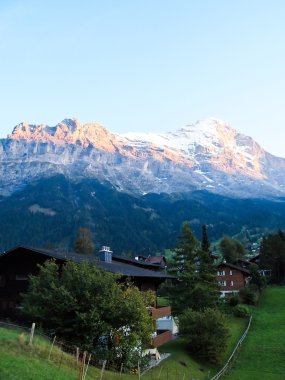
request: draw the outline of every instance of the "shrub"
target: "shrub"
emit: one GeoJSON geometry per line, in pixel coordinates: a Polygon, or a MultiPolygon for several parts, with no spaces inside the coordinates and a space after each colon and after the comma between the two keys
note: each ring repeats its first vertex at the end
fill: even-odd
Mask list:
{"type": "Polygon", "coordinates": [[[230,297],[228,301],[229,305],[233,307],[237,305],[238,305],[239,301],[239,297],[237,295],[233,295],[235,296],[230,297]]]}
{"type": "Polygon", "coordinates": [[[249,308],[245,305],[236,305],[234,308],[234,315],[237,317],[241,318],[245,318],[250,316],[250,312],[249,308]]]}
{"type": "Polygon", "coordinates": [[[243,302],[244,303],[250,305],[254,305],[257,303],[259,296],[259,294],[255,287],[247,286],[240,290],[240,295],[243,302]]]}
{"type": "Polygon", "coordinates": [[[229,330],[227,326],[225,317],[219,310],[211,308],[206,308],[202,311],[194,311],[189,308],[180,316],[179,320],[180,332],[189,347],[189,349],[194,355],[214,363],[219,362],[222,354],[226,348],[227,344],[227,339],[229,334],[229,330]]]}

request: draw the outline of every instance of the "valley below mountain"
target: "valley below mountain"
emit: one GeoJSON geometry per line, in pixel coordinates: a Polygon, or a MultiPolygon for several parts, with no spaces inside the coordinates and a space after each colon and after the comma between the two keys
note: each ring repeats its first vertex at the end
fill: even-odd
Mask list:
{"type": "Polygon", "coordinates": [[[86,227],[91,230],[94,243],[97,250],[103,245],[109,245],[117,255],[140,254],[152,255],[167,248],[174,248],[177,244],[177,237],[180,233],[182,222],[188,221],[197,237],[201,238],[202,225],[206,224],[210,241],[215,241],[225,235],[232,236],[238,234],[245,236],[249,245],[257,240],[251,240],[251,235],[261,235],[277,228],[285,228],[285,198],[274,199],[276,200],[231,198],[203,191],[194,191],[190,193],[162,194],[149,194],[142,196],[135,196],[118,191],[111,185],[102,184],[96,180],[85,179],[77,182],[71,181],[62,175],[39,180],[26,186],[23,190],[19,191],[8,197],[0,197],[0,251],[6,250],[17,245],[24,245],[48,248],[59,248],[63,250],[72,250],[79,227],[86,227]]]}

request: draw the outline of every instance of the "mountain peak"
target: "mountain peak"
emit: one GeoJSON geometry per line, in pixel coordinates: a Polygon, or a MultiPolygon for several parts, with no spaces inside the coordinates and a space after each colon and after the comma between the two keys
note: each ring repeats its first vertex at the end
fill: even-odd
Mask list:
{"type": "Polygon", "coordinates": [[[112,152],[114,149],[112,142],[115,136],[102,126],[94,123],[86,124],[81,124],[78,119],[74,118],[70,119],[66,118],[55,126],[49,126],[44,124],[36,125],[30,124],[23,122],[16,126],[11,134],[7,138],[14,140],[25,140],[29,142],[33,141],[38,142],[51,142],[57,144],[79,144],[86,148],[89,145],[93,145],[99,148],[105,149],[112,152]]]}
{"type": "Polygon", "coordinates": [[[8,191],[17,187],[16,182],[23,183],[29,178],[37,178],[44,175],[48,177],[52,173],[62,173],[73,178],[94,178],[112,183],[119,190],[139,193],[188,191],[193,188],[203,189],[223,194],[245,194],[249,188],[263,195],[274,190],[278,194],[285,194],[285,160],[267,154],[251,137],[240,134],[225,121],[215,118],[210,118],[187,125],[176,131],[161,134],[151,133],[132,133],[121,135],[115,135],[99,124],[82,124],[75,118],[68,118],[53,126],[28,124],[24,122],[15,127],[11,135],[5,140],[0,140],[0,162],[10,162],[11,165],[0,165],[1,178],[5,178],[8,191]],[[11,167],[16,168],[11,172],[11,167]]]}
{"type": "Polygon", "coordinates": [[[81,128],[81,125],[78,119],[74,117],[75,118],[70,119],[70,118],[63,119],[59,124],[60,125],[62,124],[67,126],[70,127],[71,131],[74,132],[77,128],[81,128]]]}
{"type": "Polygon", "coordinates": [[[214,136],[214,135],[218,136],[219,134],[223,134],[223,132],[229,133],[233,135],[237,135],[238,133],[230,124],[222,120],[217,118],[212,117],[210,118],[200,120],[195,123],[191,124],[188,124],[180,129],[182,131],[196,133],[200,133],[205,135],[214,136]]]}
{"type": "Polygon", "coordinates": [[[197,128],[205,128],[210,127],[214,128],[218,126],[230,126],[230,124],[223,120],[215,117],[210,117],[203,119],[199,120],[193,124],[193,123],[186,125],[187,128],[187,126],[191,127],[194,126],[197,128]]]}

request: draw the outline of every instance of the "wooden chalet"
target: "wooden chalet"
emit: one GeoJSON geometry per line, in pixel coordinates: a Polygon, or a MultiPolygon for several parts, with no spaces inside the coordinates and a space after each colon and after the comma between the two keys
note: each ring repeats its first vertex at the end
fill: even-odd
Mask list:
{"type": "MultiPolygon", "coordinates": [[[[114,256],[109,247],[103,246],[98,255],[83,255],[75,253],[41,249],[23,246],[19,246],[1,254],[0,255],[0,318],[15,315],[21,304],[21,293],[27,292],[29,275],[36,275],[39,271],[38,264],[42,265],[47,260],[54,259],[58,265],[63,265],[70,260],[78,263],[87,262],[96,265],[97,267],[112,273],[118,273],[122,275],[121,280],[129,279],[142,291],[151,290],[156,292],[159,285],[167,279],[172,279],[175,277],[160,271],[162,269],[160,265],[114,256]]],[[[155,338],[153,340],[153,347],[158,347],[171,339],[172,335],[170,331],[157,331],[155,338]]],[[[171,315],[171,311],[170,307],[154,308],[149,309],[154,319],[165,317],[171,315]]]]}
{"type": "Polygon", "coordinates": [[[221,296],[226,297],[233,295],[238,294],[240,289],[246,286],[249,282],[251,278],[251,272],[247,269],[230,263],[222,262],[217,268],[217,276],[220,288],[221,296]]]}

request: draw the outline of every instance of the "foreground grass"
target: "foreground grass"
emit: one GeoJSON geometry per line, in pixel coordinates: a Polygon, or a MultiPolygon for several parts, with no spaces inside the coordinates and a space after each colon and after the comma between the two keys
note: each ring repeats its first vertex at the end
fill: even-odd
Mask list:
{"type": "Polygon", "coordinates": [[[41,341],[36,337],[34,347],[29,347],[27,344],[27,335],[21,332],[8,330],[1,328],[0,331],[0,380],[14,380],[18,379],[25,380],[36,378],[44,380],[49,380],[53,378],[59,380],[66,380],[71,379],[70,375],[70,371],[64,370],[58,371],[57,366],[50,364],[47,360],[43,360],[43,355],[45,351],[47,353],[46,358],[48,357],[48,342],[41,341]]]}
{"type": "MultiPolygon", "coordinates": [[[[52,352],[51,361],[48,360],[51,344],[48,340],[40,337],[35,337],[32,348],[28,344],[28,334],[21,331],[6,329],[0,327],[0,380],[78,380],[78,368],[74,356],[64,353],[56,346],[52,352]]],[[[166,352],[172,355],[163,361],[156,367],[143,375],[141,379],[150,380],[164,379],[169,380],[185,379],[205,380],[219,370],[220,366],[209,365],[203,361],[199,362],[190,357],[188,353],[185,345],[181,339],[177,339],[160,348],[161,353],[166,352]]],[[[236,344],[246,327],[246,320],[234,318],[230,318],[229,322],[231,333],[227,350],[224,355],[223,362],[228,358],[236,344]]],[[[108,371],[104,372],[103,380],[133,380],[138,378],[138,375],[126,374],[120,374],[108,371]]],[[[91,380],[100,379],[101,371],[95,367],[90,367],[85,380],[91,380]]]]}
{"type": "Polygon", "coordinates": [[[164,379],[167,380],[175,380],[184,378],[188,380],[192,379],[199,380],[206,380],[211,377],[219,371],[225,361],[228,359],[237,343],[246,328],[247,320],[238,318],[229,317],[230,336],[227,348],[222,358],[222,364],[218,365],[210,365],[209,363],[195,360],[188,354],[186,346],[182,339],[179,338],[159,348],[160,353],[171,353],[170,357],[164,360],[156,367],[143,375],[143,379],[148,380],[164,379]]]}
{"type": "MultiPolygon", "coordinates": [[[[58,348],[54,348],[50,362],[48,360],[51,345],[49,341],[40,337],[35,337],[32,348],[28,344],[28,334],[19,331],[0,328],[0,380],[77,380],[79,370],[74,357],[68,354],[64,353],[58,348]]],[[[119,374],[105,371],[103,380],[117,380],[121,379],[132,380],[135,378],[132,374],[124,374],[120,379],[119,374]]],[[[100,379],[101,370],[93,367],[89,367],[86,378],[86,380],[100,379]]]]}
{"type": "Polygon", "coordinates": [[[227,380],[258,380],[262,378],[269,380],[285,380],[285,291],[285,287],[270,287],[265,290],[259,307],[254,312],[252,325],[248,336],[244,342],[234,366],[229,374],[224,378],[227,380]]]}

